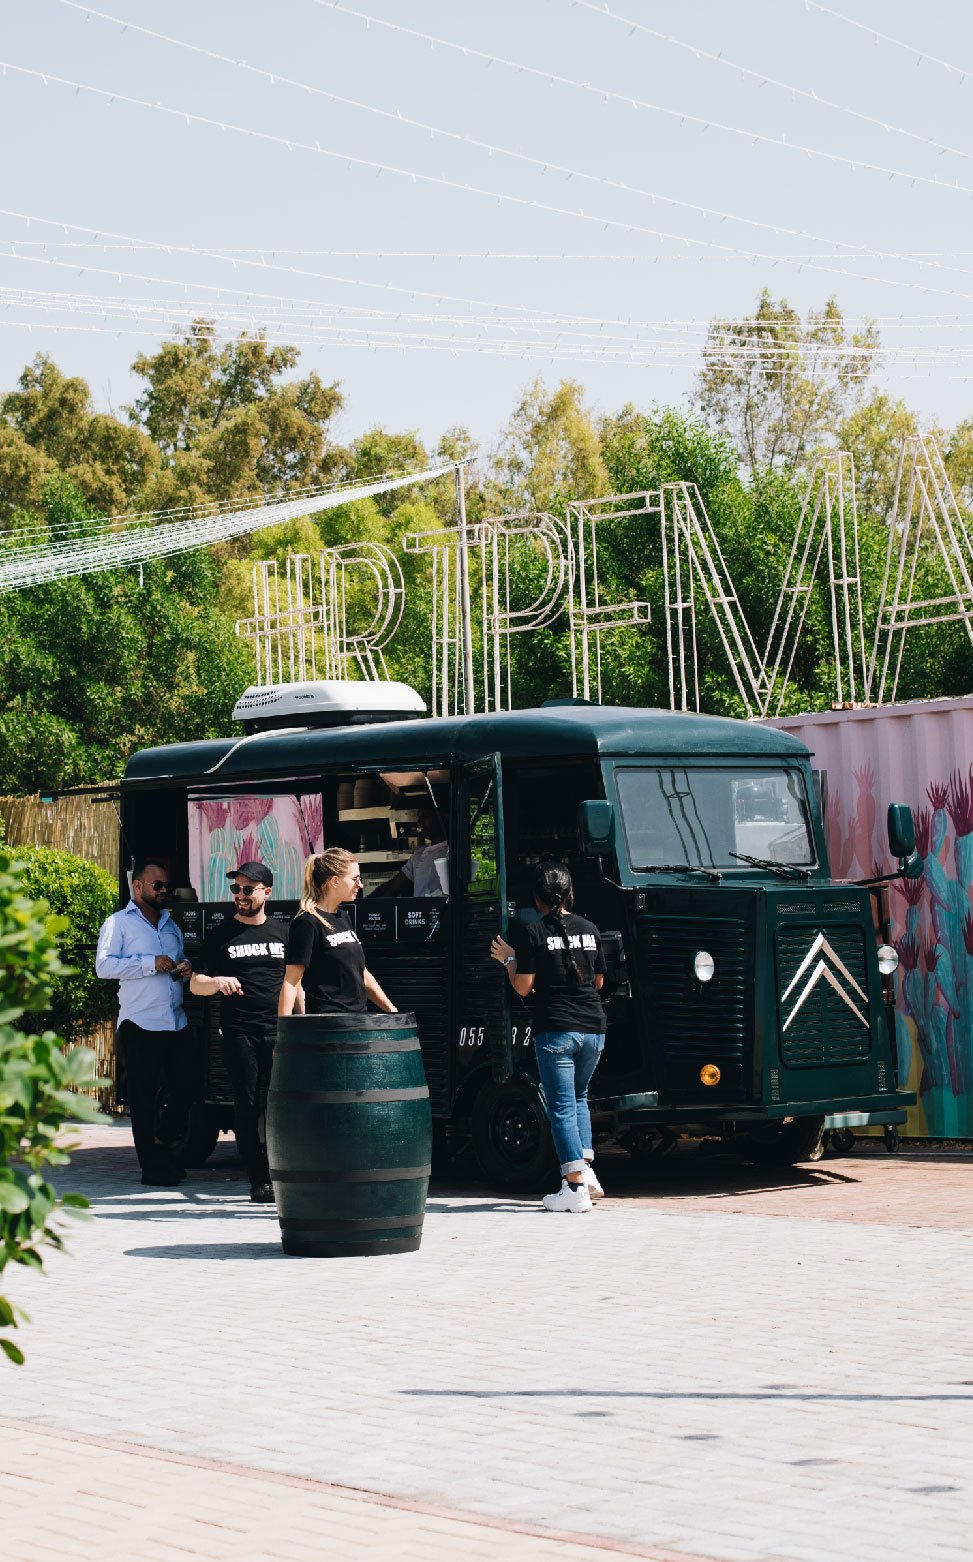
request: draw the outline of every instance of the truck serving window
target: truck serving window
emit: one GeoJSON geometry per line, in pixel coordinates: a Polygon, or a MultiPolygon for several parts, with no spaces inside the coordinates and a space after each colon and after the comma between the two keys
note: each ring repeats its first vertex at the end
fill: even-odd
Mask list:
{"type": "Polygon", "coordinates": [[[741,869],[740,854],[796,866],[812,866],[815,859],[804,786],[799,772],[780,769],[751,770],[658,767],[617,769],[616,778],[622,823],[630,864],[635,871],[659,865],[700,865],[724,870],[741,869]]]}

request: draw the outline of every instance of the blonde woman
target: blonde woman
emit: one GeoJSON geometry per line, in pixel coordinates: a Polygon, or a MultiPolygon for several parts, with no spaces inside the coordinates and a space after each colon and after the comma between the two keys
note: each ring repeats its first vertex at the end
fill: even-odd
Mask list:
{"type": "Polygon", "coordinates": [[[347,915],[339,909],[342,904],[355,901],[362,888],[359,866],[352,852],[331,846],[319,855],[309,858],[305,866],[301,910],[291,922],[285,956],[285,972],[278,1005],[279,1017],[302,1011],[309,1013],[364,1013],[369,998],[382,1012],[393,1013],[398,1011],[366,967],[363,950],[347,915]]]}

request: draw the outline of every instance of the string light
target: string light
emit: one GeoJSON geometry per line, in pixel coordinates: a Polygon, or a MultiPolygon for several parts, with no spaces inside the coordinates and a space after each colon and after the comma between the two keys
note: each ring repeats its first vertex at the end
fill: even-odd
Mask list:
{"type": "MultiPolygon", "coordinates": [[[[546,356],[554,350],[558,356],[582,361],[654,363],[699,357],[758,361],[763,364],[782,362],[872,364],[901,361],[945,361],[973,356],[973,343],[935,344],[931,346],[884,346],[851,342],[776,341],[757,334],[753,341],[726,333],[724,321],[704,341],[697,335],[641,337],[631,333],[621,338],[608,334],[579,341],[575,329],[543,323],[523,325],[514,340],[484,334],[510,324],[502,322],[458,322],[479,327],[477,336],[404,330],[357,323],[337,325],[299,321],[297,330],[289,330],[287,320],[275,323],[276,339],[315,345],[415,347],[453,351],[481,350],[524,356],[546,356]],[[534,340],[526,334],[554,333],[556,341],[534,340]]],[[[15,294],[13,302],[41,313],[95,314],[104,319],[118,319],[175,323],[180,312],[171,305],[98,298],[82,301],[57,296],[15,294]]],[[[647,324],[651,330],[702,332],[702,324],[686,323],[647,324]]],[[[220,319],[219,326],[239,328],[242,316],[236,310],[220,319]]],[[[771,321],[741,321],[741,329],[765,330],[771,321]]],[[[434,318],[422,317],[405,324],[435,325],[441,323],[434,318]]],[[[216,336],[215,322],[198,334],[216,336]]],[[[248,323],[262,333],[267,329],[251,319],[248,323]]],[[[186,308],[185,323],[189,324],[190,308],[186,308]]]]}
{"type": "MultiPolygon", "coordinates": [[[[300,328],[327,323],[332,316],[351,317],[351,324],[373,321],[406,324],[475,325],[485,330],[555,331],[598,340],[614,340],[610,327],[624,327],[628,343],[633,331],[667,332],[684,331],[708,336],[714,329],[748,328],[758,333],[773,328],[794,328],[795,316],[756,316],[720,317],[715,320],[683,318],[647,319],[618,317],[599,319],[585,316],[544,314],[537,319],[445,315],[426,312],[367,310],[354,306],[309,303],[278,298],[258,315],[241,305],[226,306],[210,300],[137,298],[45,291],[0,285],[0,298],[28,306],[72,309],[141,311],[146,317],[160,315],[172,320],[196,320],[215,310],[221,322],[261,329],[265,319],[282,315],[283,327],[293,320],[300,328]],[[597,326],[598,330],[585,330],[585,326],[597,326]]],[[[841,317],[840,326],[847,330],[857,323],[915,330],[948,327],[954,330],[973,330],[973,314],[917,317],[841,317]]],[[[810,328],[827,329],[829,318],[811,311],[807,323],[810,328]]],[[[821,350],[832,350],[826,343],[821,350]]]]}
{"type": "MultiPolygon", "coordinates": [[[[690,261],[707,261],[707,257],[687,256],[673,252],[651,253],[628,253],[552,251],[537,252],[482,250],[478,251],[348,250],[263,245],[238,247],[222,245],[219,254],[204,247],[193,247],[192,253],[200,256],[224,259],[229,256],[289,256],[393,260],[533,262],[586,262],[651,265],[670,261],[684,264],[690,261]]],[[[159,242],[144,240],[113,244],[105,242],[36,240],[17,239],[1,241],[23,248],[49,248],[55,241],[59,249],[93,249],[104,253],[120,251],[133,253],[172,248],[159,242]]],[[[903,258],[914,260],[956,257],[971,258],[973,251],[923,251],[903,252],[903,258]]],[[[775,255],[775,259],[800,262],[829,258],[819,252],[793,252],[775,255]]],[[[735,257],[716,257],[733,261],[735,257]]]]}
{"type": "MultiPolygon", "coordinates": [[[[595,317],[575,313],[561,314],[524,305],[490,305],[493,317],[461,316],[405,310],[382,310],[258,292],[222,284],[193,283],[140,273],[57,260],[50,256],[25,256],[0,253],[0,258],[87,274],[170,286],[181,289],[186,296],[178,302],[179,317],[207,315],[225,295],[235,295],[247,302],[258,300],[263,312],[260,319],[284,311],[302,320],[332,315],[427,322],[518,326],[518,322],[532,328],[595,327],[600,334],[612,326],[645,329],[693,328],[709,330],[710,320],[647,320],[634,317],[595,317]],[[190,301],[188,295],[189,286],[218,294],[218,298],[190,301]]],[[[907,318],[923,325],[937,325],[946,320],[973,324],[973,315],[948,315],[907,317],[900,315],[879,318],[843,316],[843,323],[849,327],[858,317],[865,323],[901,325],[907,318]]],[[[40,296],[97,303],[103,301],[103,295],[70,293],[44,293],[2,285],[0,294],[40,296]]],[[[766,326],[788,326],[793,318],[761,316],[755,323],[753,316],[721,317],[721,323],[766,326]]],[[[151,300],[152,305],[160,309],[178,307],[172,300],[151,300]]],[[[237,317],[258,325],[258,316],[242,314],[242,304],[237,317]]],[[[224,306],[219,311],[223,318],[231,318],[231,311],[224,306]]],[[[825,317],[812,311],[812,319],[824,324],[825,317]]],[[[123,299],[118,303],[133,303],[141,300],[123,299]]]]}
{"type": "MultiPolygon", "coordinates": [[[[455,357],[472,354],[513,358],[526,362],[540,361],[555,364],[560,362],[604,364],[661,370],[683,369],[690,356],[698,360],[698,351],[673,356],[671,360],[655,357],[651,360],[605,352],[570,353],[561,347],[545,347],[516,344],[506,347],[475,339],[465,346],[453,341],[437,341],[426,338],[409,338],[401,341],[346,340],[329,342],[329,345],[347,349],[377,350],[446,352],[455,357]]],[[[77,325],[44,321],[37,329],[80,334],[100,334],[116,337],[146,337],[158,341],[158,330],[143,330],[127,325],[98,326],[91,324],[77,325]]],[[[938,367],[925,373],[904,373],[897,370],[897,379],[929,381],[935,372],[936,380],[967,382],[973,379],[973,374],[948,374],[938,367]]],[[[276,337],[266,331],[262,336],[271,345],[321,346],[320,338],[296,343],[292,335],[276,337]]],[[[0,326],[31,331],[36,323],[6,319],[0,314],[0,326]]],[[[783,358],[784,366],[795,361],[793,353],[783,358]]],[[[208,333],[205,339],[218,341],[218,332],[208,333]]],[[[773,362],[765,352],[761,358],[773,367],[773,362]]]]}
{"type": "MultiPolygon", "coordinates": [[[[771,86],[821,107],[837,111],[890,133],[894,133],[928,146],[939,152],[957,156],[967,160],[973,157],[971,153],[939,142],[932,138],[906,128],[883,121],[852,107],[822,97],[815,92],[780,81],[763,72],[734,61],[721,52],[717,54],[611,10],[606,3],[595,3],[591,0],[568,0],[571,5],[590,11],[603,18],[618,22],[627,28],[630,33],[640,32],[713,63],[727,67],[759,82],[761,86],[771,86]]],[[[316,0],[316,3],[329,3],[329,0],[316,0]]]]}
{"type": "MultiPolygon", "coordinates": [[[[510,158],[552,172],[558,172],[633,194],[650,195],[625,184],[579,170],[567,169],[547,159],[532,156],[506,148],[500,148],[466,134],[430,124],[393,110],[342,95],[335,92],[250,63],[95,9],[79,0],[57,0],[61,4],[84,15],[119,26],[125,33],[136,33],[248,73],[278,86],[286,87],[423,131],[433,137],[448,140],[510,158]]],[[[638,106],[675,119],[737,136],[752,143],[762,142],[802,155],[876,174],[884,178],[931,185],[968,196],[973,195],[973,188],[931,175],[917,174],[806,146],[781,137],[770,137],[758,132],[728,125],[685,111],[638,99],[638,106]]],[[[612,94],[630,106],[633,101],[618,94],[612,94]]],[[[522,73],[530,68],[515,67],[522,73]]]]}
{"type": "Polygon", "coordinates": [[[916,63],[927,63],[941,67],[949,74],[958,76],[962,85],[969,72],[899,39],[880,31],[873,26],[847,16],[817,0],[803,0],[804,8],[825,14],[849,26],[864,32],[871,36],[876,42],[880,41],[903,50],[912,56],[916,63]]]}
{"type": "MultiPolygon", "coordinates": [[[[28,223],[38,223],[67,230],[102,234],[142,248],[165,254],[189,255],[235,265],[248,265],[258,269],[306,279],[328,281],[372,291],[378,291],[441,303],[519,313],[530,313],[532,305],[499,304],[492,301],[384,282],[369,281],[358,277],[326,273],[254,259],[245,251],[216,251],[206,248],[135,238],[81,225],[0,208],[0,213],[28,223]]],[[[841,269],[838,274],[857,280],[887,281],[889,285],[966,300],[973,296],[953,289],[934,288],[918,283],[870,277],[866,274],[841,269]]],[[[169,283],[169,279],[146,278],[143,274],[122,272],[116,267],[102,268],[51,261],[64,269],[88,271],[120,278],[126,276],[138,280],[156,280],[169,283]]],[[[743,251],[741,255],[751,264],[758,261],[776,262],[786,257],[743,251]]],[[[225,284],[195,283],[199,289],[225,293],[242,292],[225,284]]],[[[45,257],[21,256],[13,252],[6,257],[46,264],[45,257]]],[[[23,247],[27,240],[6,240],[10,246],[23,247]]],[[[275,296],[248,292],[247,297],[271,297],[275,296]]],[[[183,287],[184,283],[172,280],[170,286],[183,287]]],[[[787,256],[795,264],[803,257],[787,256]]],[[[705,245],[713,241],[687,241],[705,245]]]]}
{"type": "MultiPolygon", "coordinates": [[[[454,181],[447,178],[344,154],[297,140],[218,121],[129,96],[110,92],[22,67],[8,66],[18,72],[103,96],[115,98],[135,106],[146,107],[207,125],[283,145],[290,150],[302,150],[420,181],[433,183],[498,200],[563,216],[579,217],[605,226],[622,227],[637,232],[655,231],[576,210],[562,208],[525,197],[454,181]]],[[[572,179],[584,180],[620,193],[723,222],[729,221],[764,232],[806,239],[816,243],[830,243],[835,249],[881,258],[903,258],[897,255],[843,239],[836,239],[706,206],[597,175],[447,131],[436,131],[441,135],[473,145],[493,156],[509,157],[572,179]]],[[[963,187],[963,193],[973,194],[973,189],[963,187]]]]}
{"type": "Polygon", "coordinates": [[[146,524],[121,533],[56,542],[47,549],[0,559],[0,593],[75,576],[134,565],[204,547],[379,494],[430,481],[456,470],[456,462],[441,464],[397,478],[384,478],[304,497],[200,519],[194,518],[166,525],[146,524]]]}
{"type": "MultiPolygon", "coordinates": [[[[251,129],[154,102],[84,84],[52,74],[0,61],[0,67],[42,82],[69,87],[113,102],[121,102],[185,120],[187,124],[200,124],[286,147],[289,151],[300,150],[369,169],[486,198],[493,202],[594,223],[604,229],[613,228],[697,246],[710,246],[724,253],[777,263],[778,257],[729,245],[710,239],[699,239],[617,219],[486,188],[345,153],[263,131],[251,129]]],[[[830,243],[858,252],[840,259],[875,258],[908,262],[908,256],[839,240],[828,241],[820,236],[703,207],[690,208],[700,213],[819,243],[830,243]]],[[[919,284],[869,275],[818,262],[806,262],[807,269],[893,286],[915,287],[919,284]]],[[[963,270],[928,261],[910,263],[939,270],[963,270]]],[[[689,205],[662,195],[651,197],[667,205],[689,205]]],[[[967,295],[922,285],[922,290],[962,297],[967,295]]]]}
{"type": "MultiPolygon", "coordinates": [[[[273,493],[263,490],[228,500],[215,500],[152,511],[128,511],[64,522],[33,521],[21,526],[0,532],[0,546],[23,543],[25,551],[31,551],[31,537],[41,537],[40,551],[48,551],[54,539],[104,532],[114,534],[127,527],[202,519],[269,505],[344,491],[361,486],[358,479],[351,478],[332,483],[289,487],[285,492],[273,493]]],[[[414,470],[402,467],[379,475],[373,480],[377,482],[414,476],[414,470]]],[[[18,551],[18,558],[25,557],[24,552],[18,551]]]]}
{"type": "MultiPolygon", "coordinates": [[[[496,65],[543,79],[547,83],[579,88],[595,94],[605,102],[614,100],[634,108],[646,108],[666,112],[660,106],[617,91],[560,76],[547,69],[532,67],[365,12],[336,0],[312,0],[315,4],[361,20],[369,27],[374,26],[412,37],[430,45],[453,51],[466,57],[484,60],[490,66],[496,65]]],[[[671,35],[663,34],[637,22],[626,22],[630,29],[648,32],[663,41],[717,63],[730,66],[764,85],[775,86],[795,97],[808,99],[820,107],[830,108],[865,121],[885,131],[920,141],[940,152],[948,152],[968,159],[973,155],[945,145],[906,129],[871,117],[854,108],[821,98],[817,94],[775,80],[762,73],[731,61],[721,54],[715,55],[671,35]]],[[[624,20],[600,5],[587,5],[588,9],[617,20],[624,20]]],[[[808,155],[812,155],[811,149],[802,148],[808,155]]],[[[586,0],[571,0],[582,5],[586,0]]],[[[714,123],[713,128],[732,129],[726,126],[717,127],[714,123]]]]}

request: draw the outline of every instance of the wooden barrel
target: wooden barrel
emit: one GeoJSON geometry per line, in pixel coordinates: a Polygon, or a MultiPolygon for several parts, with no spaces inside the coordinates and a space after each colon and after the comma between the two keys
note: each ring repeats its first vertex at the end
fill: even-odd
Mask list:
{"type": "Polygon", "coordinates": [[[280,1019],[267,1108],[267,1146],[284,1251],[299,1256],[339,1257],[415,1251],[420,1244],[431,1157],[432,1129],[429,1096],[413,1013],[292,1016],[280,1019]]]}

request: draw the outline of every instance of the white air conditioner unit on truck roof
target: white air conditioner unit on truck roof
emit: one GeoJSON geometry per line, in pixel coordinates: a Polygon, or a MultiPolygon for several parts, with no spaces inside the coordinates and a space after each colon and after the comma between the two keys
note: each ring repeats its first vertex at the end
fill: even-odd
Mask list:
{"type": "Polygon", "coordinates": [[[421,696],[407,684],[390,681],[316,680],[282,685],[252,686],[246,690],[234,706],[232,718],[243,723],[248,734],[280,728],[350,726],[408,719],[424,715],[427,708],[421,696]]]}

